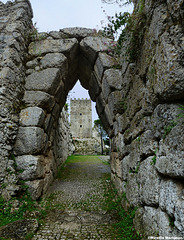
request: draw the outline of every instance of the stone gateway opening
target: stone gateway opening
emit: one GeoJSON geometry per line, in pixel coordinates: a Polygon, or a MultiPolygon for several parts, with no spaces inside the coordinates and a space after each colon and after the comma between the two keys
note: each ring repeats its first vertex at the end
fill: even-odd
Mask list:
{"type": "MultiPolygon", "coordinates": [[[[58,122],[60,114],[65,104],[68,93],[79,79],[82,86],[88,90],[92,100],[97,102],[97,111],[107,132],[112,136],[113,116],[113,106],[109,106],[108,101],[109,96],[114,92],[122,90],[121,81],[121,71],[113,68],[115,63],[115,59],[107,53],[112,40],[102,37],[94,36],[94,31],[89,29],[73,28],[75,29],[64,29],[59,32],[50,33],[49,36],[44,36],[44,38],[30,43],[28,50],[28,60],[26,63],[26,68],[25,90],[23,98],[24,107],[20,112],[20,124],[14,148],[14,152],[18,169],[25,171],[19,176],[28,185],[33,198],[36,199],[46,192],[53,179],[59,168],[65,159],[60,152],[63,151],[59,137],[58,122]]],[[[84,129],[77,116],[75,121],[72,125],[81,137],[91,137],[91,129],[84,129]]],[[[83,117],[81,112],[79,118],[83,117]]],[[[114,104],[110,99],[109,103],[114,104]]],[[[86,110],[88,104],[86,101],[86,110]]],[[[67,144],[64,145],[66,150],[67,144]]]]}
{"type": "MultiPolygon", "coordinates": [[[[58,169],[65,160],[70,150],[69,146],[68,127],[64,108],[68,93],[74,86],[79,78],[83,87],[88,90],[92,101],[96,102],[96,110],[111,141],[111,178],[117,188],[119,195],[123,195],[122,205],[126,208],[131,207],[138,207],[134,221],[135,228],[146,236],[153,236],[157,233],[161,236],[173,236],[184,238],[184,162],[183,158],[184,148],[184,126],[183,122],[184,88],[184,71],[182,55],[183,49],[183,24],[184,14],[182,0],[156,2],[149,0],[145,1],[139,0],[134,0],[134,11],[135,21],[140,19],[140,8],[144,11],[144,27],[138,23],[122,48],[118,63],[110,53],[113,41],[98,34],[91,29],[79,28],[63,29],[46,33],[39,33],[32,27],[32,9],[28,0],[17,0],[6,4],[0,3],[0,92],[0,193],[6,201],[20,193],[22,180],[27,186],[33,198],[37,199],[45,193],[55,177],[58,169]]],[[[78,127],[82,135],[83,125],[78,122],[78,127]]],[[[82,111],[78,113],[79,117],[83,117],[82,111]]]]}

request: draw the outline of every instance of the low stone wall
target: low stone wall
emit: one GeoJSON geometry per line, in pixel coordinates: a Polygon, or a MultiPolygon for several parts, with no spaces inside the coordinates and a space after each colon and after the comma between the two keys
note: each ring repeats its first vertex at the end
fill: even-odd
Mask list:
{"type": "Polygon", "coordinates": [[[99,139],[95,138],[74,138],[73,140],[74,148],[75,146],[74,154],[85,155],[94,155],[101,154],[101,143],[99,139]]]}

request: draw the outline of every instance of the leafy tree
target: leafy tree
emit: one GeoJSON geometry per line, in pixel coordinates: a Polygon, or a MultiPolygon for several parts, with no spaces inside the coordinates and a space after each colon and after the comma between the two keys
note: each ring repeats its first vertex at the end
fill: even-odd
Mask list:
{"type": "Polygon", "coordinates": [[[94,120],[94,126],[98,133],[101,139],[101,152],[102,156],[104,152],[103,146],[103,142],[104,140],[107,141],[108,137],[107,133],[104,129],[102,123],[100,119],[96,119],[98,120],[94,120]]]}

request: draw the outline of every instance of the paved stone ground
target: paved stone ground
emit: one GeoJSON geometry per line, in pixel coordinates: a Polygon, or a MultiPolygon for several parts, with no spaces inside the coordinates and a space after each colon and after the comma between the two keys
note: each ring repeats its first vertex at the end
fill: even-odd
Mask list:
{"type": "Polygon", "coordinates": [[[113,213],[108,211],[107,202],[107,197],[111,187],[110,180],[110,165],[103,163],[108,159],[103,157],[103,161],[100,158],[91,156],[84,159],[76,156],[74,161],[69,161],[58,175],[59,177],[50,188],[43,200],[43,202],[48,210],[47,216],[45,220],[46,223],[42,225],[38,232],[34,235],[33,240],[37,240],[56,239],[61,240],[65,239],[70,240],[81,239],[79,240],[110,239],[120,239],[112,225],[117,221],[113,213]]]}

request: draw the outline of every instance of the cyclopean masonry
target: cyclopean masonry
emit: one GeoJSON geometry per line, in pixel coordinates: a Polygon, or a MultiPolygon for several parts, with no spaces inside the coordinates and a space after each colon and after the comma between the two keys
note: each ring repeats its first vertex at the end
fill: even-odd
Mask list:
{"type": "MultiPolygon", "coordinates": [[[[120,194],[124,196],[122,203],[124,207],[138,207],[134,221],[135,229],[143,234],[145,239],[149,236],[157,236],[184,237],[184,158],[184,127],[181,106],[184,102],[184,69],[182,52],[184,47],[183,21],[184,15],[183,0],[156,1],[146,0],[144,6],[144,30],[137,60],[131,62],[122,56],[121,69],[116,69],[116,61],[108,52],[113,40],[96,35],[93,30],[81,28],[63,29],[58,32],[43,33],[34,35],[32,29],[32,10],[28,0],[18,0],[6,4],[0,3],[0,11],[1,31],[0,35],[1,69],[0,76],[1,80],[0,91],[0,129],[0,173],[1,193],[7,200],[21,190],[20,180],[24,180],[29,187],[29,191],[35,199],[39,198],[47,189],[64,159],[57,154],[60,143],[58,133],[60,114],[66,101],[67,94],[73,87],[78,79],[84,88],[89,90],[90,98],[96,102],[97,111],[105,129],[111,139],[111,164],[112,178],[120,194]]],[[[135,10],[143,1],[135,1],[135,10]]],[[[123,55],[125,48],[121,50],[123,55]]]]}

